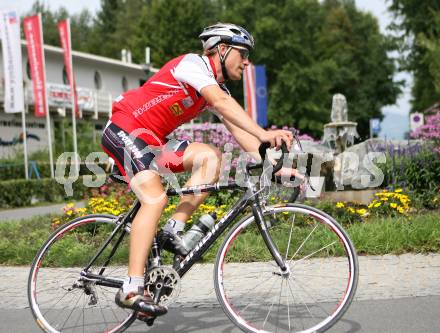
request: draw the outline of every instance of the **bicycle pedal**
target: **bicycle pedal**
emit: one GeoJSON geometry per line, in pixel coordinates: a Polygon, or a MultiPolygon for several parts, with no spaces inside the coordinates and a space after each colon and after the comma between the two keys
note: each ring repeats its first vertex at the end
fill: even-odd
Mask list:
{"type": "Polygon", "coordinates": [[[154,321],[156,317],[152,318],[150,318],[150,319],[146,321],[147,326],[152,326],[154,323],[154,321]]]}

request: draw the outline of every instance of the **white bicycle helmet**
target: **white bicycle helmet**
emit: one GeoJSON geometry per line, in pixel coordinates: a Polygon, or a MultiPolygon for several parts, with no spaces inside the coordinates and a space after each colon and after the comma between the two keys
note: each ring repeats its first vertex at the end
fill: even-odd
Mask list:
{"type": "Polygon", "coordinates": [[[226,44],[231,45],[243,46],[251,50],[254,48],[254,39],[252,35],[244,28],[234,24],[226,23],[217,23],[217,24],[206,27],[203,31],[199,36],[202,42],[204,50],[209,50],[217,45],[222,42],[226,44]]]}
{"type": "Polygon", "coordinates": [[[250,52],[254,47],[254,37],[245,29],[237,25],[228,23],[218,23],[214,25],[206,27],[199,36],[202,42],[204,51],[209,50],[217,46],[217,52],[220,58],[222,73],[225,81],[229,79],[229,76],[225,65],[226,59],[232,49],[230,46],[224,55],[220,55],[219,43],[224,43],[231,46],[239,46],[247,48],[250,52]]]}

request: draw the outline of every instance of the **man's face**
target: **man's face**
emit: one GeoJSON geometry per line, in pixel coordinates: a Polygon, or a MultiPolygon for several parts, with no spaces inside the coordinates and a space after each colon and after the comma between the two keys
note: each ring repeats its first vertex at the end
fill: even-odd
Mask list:
{"type": "Polygon", "coordinates": [[[248,57],[250,52],[245,47],[233,46],[225,46],[232,48],[229,53],[226,60],[226,67],[228,71],[229,78],[232,80],[241,80],[245,66],[249,65],[249,61],[248,57]]]}

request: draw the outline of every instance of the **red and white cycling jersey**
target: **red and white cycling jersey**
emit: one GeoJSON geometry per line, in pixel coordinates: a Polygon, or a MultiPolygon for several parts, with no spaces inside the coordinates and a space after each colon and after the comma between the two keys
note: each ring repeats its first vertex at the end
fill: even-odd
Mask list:
{"type": "Polygon", "coordinates": [[[113,104],[113,112],[111,121],[128,132],[141,128],[149,129],[155,135],[151,137],[145,136],[141,137],[148,143],[154,145],[162,144],[166,141],[165,137],[182,124],[198,116],[206,106],[207,102],[200,94],[201,89],[210,85],[218,85],[216,78],[216,69],[211,58],[194,54],[186,54],[173,59],[167,63],[140,88],[128,91],[118,97],[113,104]],[[159,143],[155,137],[159,138],[159,143]]]}

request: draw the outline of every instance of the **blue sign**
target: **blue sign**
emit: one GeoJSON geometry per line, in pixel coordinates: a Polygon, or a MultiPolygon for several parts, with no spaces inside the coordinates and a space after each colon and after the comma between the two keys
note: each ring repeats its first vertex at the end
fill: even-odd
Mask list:
{"type": "Polygon", "coordinates": [[[378,135],[381,129],[380,122],[381,122],[379,118],[373,118],[371,119],[370,120],[370,130],[373,135],[378,135]]]}
{"type": "Polygon", "coordinates": [[[258,124],[263,127],[266,127],[268,123],[267,115],[268,111],[268,105],[267,86],[266,73],[264,65],[256,65],[255,68],[255,83],[256,89],[255,93],[256,97],[257,113],[258,124]]]}

